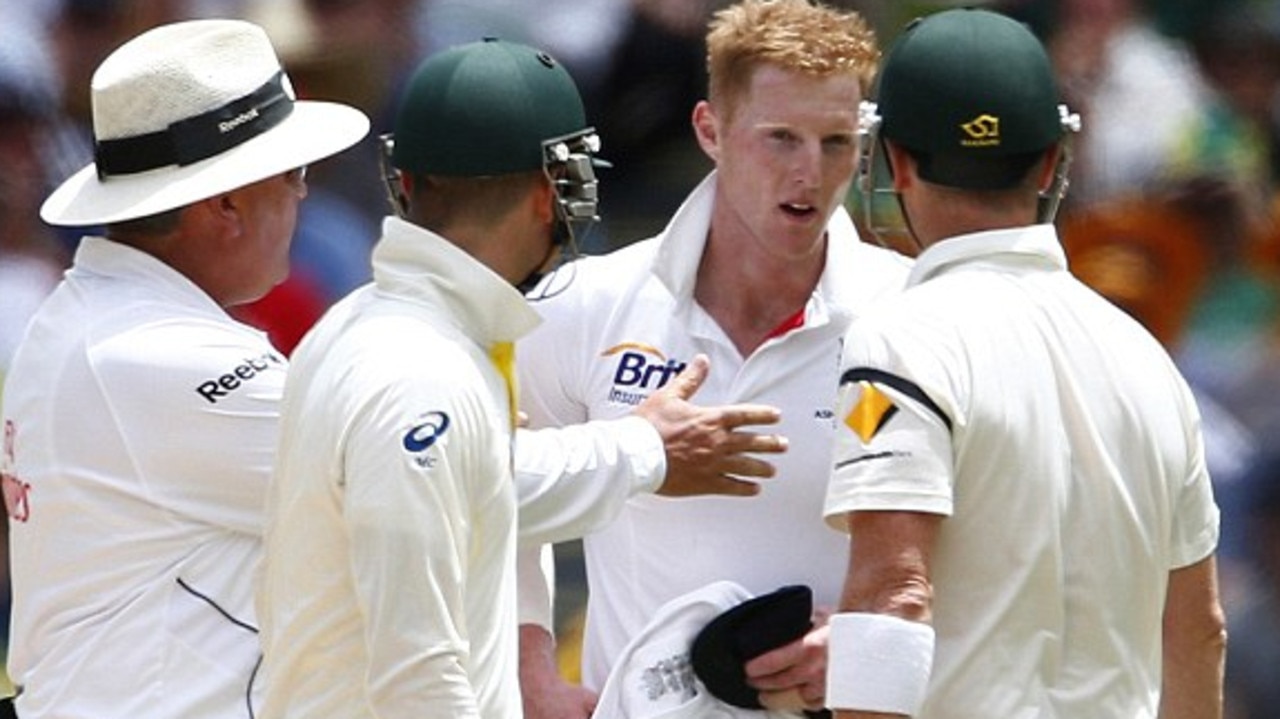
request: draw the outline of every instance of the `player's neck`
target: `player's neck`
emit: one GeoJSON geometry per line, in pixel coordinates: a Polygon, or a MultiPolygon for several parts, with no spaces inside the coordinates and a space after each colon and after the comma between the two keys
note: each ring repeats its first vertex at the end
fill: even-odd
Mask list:
{"type": "Polygon", "coordinates": [[[774,334],[778,328],[804,310],[820,278],[825,261],[825,251],[803,258],[787,258],[752,251],[742,244],[722,243],[709,239],[699,266],[694,296],[701,307],[706,310],[733,342],[743,357],[748,356],[774,334]]]}

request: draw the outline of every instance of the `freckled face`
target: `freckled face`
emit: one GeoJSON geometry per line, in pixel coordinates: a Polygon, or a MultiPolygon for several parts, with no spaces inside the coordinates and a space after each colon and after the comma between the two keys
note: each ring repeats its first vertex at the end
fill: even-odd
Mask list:
{"type": "Polygon", "coordinates": [[[740,99],[730,118],[717,117],[711,108],[713,131],[695,119],[702,147],[716,162],[718,170],[718,219],[771,253],[795,257],[821,251],[826,223],[845,197],[857,163],[857,114],[861,93],[857,78],[850,74],[819,78],[767,65],[756,70],[746,95],[740,99]]]}

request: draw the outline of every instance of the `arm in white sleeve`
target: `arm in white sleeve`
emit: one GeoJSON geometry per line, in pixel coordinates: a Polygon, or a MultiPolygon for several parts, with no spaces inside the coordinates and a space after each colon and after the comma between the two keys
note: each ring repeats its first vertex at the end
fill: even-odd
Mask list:
{"type": "Polygon", "coordinates": [[[517,555],[518,608],[518,621],[519,625],[532,624],[540,626],[554,634],[555,559],[552,544],[541,545],[520,545],[517,555]]]}
{"type": "Polygon", "coordinates": [[[516,431],[515,471],[519,510],[519,540],[523,545],[556,542],[579,538],[615,519],[628,499],[638,494],[656,491],[661,484],[666,470],[665,452],[661,437],[649,422],[638,417],[626,417],[615,420],[602,420],[556,428],[516,431]]]}
{"type": "Polygon", "coordinates": [[[465,587],[473,579],[466,563],[474,532],[497,531],[493,528],[471,526],[462,519],[472,515],[467,483],[484,469],[469,459],[483,453],[479,446],[492,438],[464,436],[461,430],[451,432],[450,442],[438,442],[434,462],[424,469],[410,461],[399,446],[404,418],[421,406],[440,407],[448,413],[455,429],[482,425],[485,418],[467,416],[468,408],[481,403],[474,401],[453,401],[448,388],[438,389],[425,382],[402,381],[374,411],[366,412],[354,425],[347,442],[344,509],[356,595],[366,614],[364,643],[368,658],[366,675],[349,678],[365,684],[371,713],[378,716],[478,717],[478,694],[468,665],[469,637],[465,587]]]}

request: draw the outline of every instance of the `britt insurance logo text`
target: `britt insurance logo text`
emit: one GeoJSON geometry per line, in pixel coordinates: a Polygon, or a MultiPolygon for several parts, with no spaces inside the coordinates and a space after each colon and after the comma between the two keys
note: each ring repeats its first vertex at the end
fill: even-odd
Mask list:
{"type": "Polygon", "coordinates": [[[627,342],[613,346],[601,353],[602,357],[618,357],[608,398],[610,402],[632,405],[639,404],[653,391],[661,387],[685,369],[688,363],[674,358],[668,358],[663,352],[652,346],[633,342],[627,342]]]}

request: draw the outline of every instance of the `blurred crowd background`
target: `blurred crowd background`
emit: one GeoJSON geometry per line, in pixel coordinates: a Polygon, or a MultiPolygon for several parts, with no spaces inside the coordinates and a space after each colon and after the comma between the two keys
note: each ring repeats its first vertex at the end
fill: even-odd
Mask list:
{"type": "MultiPolygon", "coordinates": [[[[1074,272],[1142,321],[1167,345],[1200,399],[1210,468],[1223,512],[1222,579],[1231,632],[1228,666],[1229,719],[1272,717],[1280,705],[1280,440],[1280,306],[1280,0],[998,0],[982,3],[1026,21],[1045,41],[1056,64],[1065,99],[1082,117],[1069,196],[1057,221],[1074,272]]],[[[377,134],[388,131],[403,77],[430,51],[487,36],[523,41],[552,51],[576,76],[613,168],[602,173],[602,222],[583,242],[584,252],[602,252],[654,233],[710,166],[694,143],[687,118],[705,89],[702,38],[708,18],[726,0],[0,0],[0,377],[6,369],[25,322],[67,266],[80,232],[49,228],[38,219],[38,207],[50,190],[93,157],[88,82],[97,64],[122,41],[155,24],[196,17],[242,17],[266,27],[301,97],[354,103],[373,118],[374,131],[359,147],[312,169],[293,249],[295,271],[289,281],[255,304],[237,309],[243,320],[264,328],[286,353],[330,303],[369,278],[368,253],[389,208],[379,175],[377,134]]],[[[829,4],[858,9],[876,26],[884,47],[910,18],[958,3],[923,0],[829,0],[829,4]]],[[[583,592],[573,545],[560,549],[563,644],[572,649],[575,611],[583,592]]],[[[901,231],[887,234],[890,244],[909,254],[912,246],[901,231]]]]}

